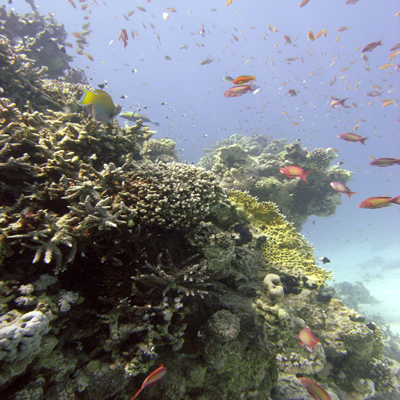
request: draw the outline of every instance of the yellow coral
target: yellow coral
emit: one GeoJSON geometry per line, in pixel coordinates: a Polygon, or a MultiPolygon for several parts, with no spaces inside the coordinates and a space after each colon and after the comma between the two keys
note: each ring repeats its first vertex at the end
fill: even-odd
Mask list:
{"type": "Polygon", "coordinates": [[[258,202],[257,198],[251,196],[248,192],[244,192],[235,190],[229,190],[228,196],[231,202],[236,208],[240,216],[249,222],[256,231],[261,235],[266,237],[266,243],[263,249],[263,255],[270,266],[278,269],[284,273],[292,275],[304,275],[314,282],[320,285],[333,277],[332,273],[316,265],[314,259],[313,248],[308,242],[305,237],[297,232],[292,223],[288,222],[283,214],[280,213],[278,207],[273,202],[258,202]]]}

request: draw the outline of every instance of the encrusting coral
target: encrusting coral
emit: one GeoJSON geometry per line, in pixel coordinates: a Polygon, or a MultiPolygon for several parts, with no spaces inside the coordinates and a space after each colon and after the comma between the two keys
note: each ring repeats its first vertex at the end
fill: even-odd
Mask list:
{"type": "Polygon", "coordinates": [[[273,267],[284,273],[295,275],[301,274],[319,285],[332,278],[332,274],[316,264],[314,259],[313,248],[308,243],[305,237],[297,232],[292,223],[288,222],[275,204],[271,202],[260,202],[246,192],[230,190],[228,194],[230,200],[237,209],[240,216],[250,223],[257,232],[257,235],[265,237],[265,243],[263,246],[263,254],[270,268],[273,267]]]}

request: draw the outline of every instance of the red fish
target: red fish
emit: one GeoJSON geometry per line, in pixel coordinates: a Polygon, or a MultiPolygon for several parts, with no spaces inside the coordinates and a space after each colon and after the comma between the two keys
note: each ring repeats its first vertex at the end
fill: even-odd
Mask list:
{"type": "Polygon", "coordinates": [[[337,136],[337,137],[343,140],[351,142],[360,142],[364,145],[365,145],[364,141],[369,138],[367,137],[362,138],[360,135],[359,135],[352,133],[344,133],[337,136]]]}
{"type": "Polygon", "coordinates": [[[362,53],[366,52],[370,52],[374,50],[377,46],[382,46],[381,39],[377,42],[374,42],[370,43],[362,49],[362,53]]]}
{"type": "Polygon", "coordinates": [[[392,198],[388,196],[384,196],[386,197],[373,197],[363,200],[358,206],[358,207],[368,209],[375,209],[389,206],[392,204],[396,204],[400,205],[400,196],[399,196],[392,198]]]}
{"type": "Polygon", "coordinates": [[[307,328],[305,328],[300,331],[299,336],[297,336],[300,340],[300,341],[303,348],[305,346],[312,354],[315,350],[316,345],[320,340],[314,336],[312,332],[307,328]]]}
{"type": "Polygon", "coordinates": [[[313,381],[307,378],[302,378],[298,377],[299,380],[302,385],[314,399],[319,400],[331,400],[331,398],[328,392],[319,385],[313,381]]]}
{"type": "Polygon", "coordinates": [[[335,98],[331,101],[330,106],[332,108],[339,107],[341,106],[349,108],[344,104],[347,99],[349,99],[350,98],[340,99],[342,100],[335,98]]]}
{"type": "Polygon", "coordinates": [[[252,87],[252,82],[248,85],[244,85],[234,86],[224,92],[223,97],[238,97],[248,92],[249,91],[254,91],[254,89],[252,87]]]}
{"type": "Polygon", "coordinates": [[[330,184],[332,188],[338,192],[343,194],[347,194],[349,199],[350,199],[351,195],[358,193],[359,192],[352,192],[348,187],[343,184],[339,182],[331,182],[330,184]]]}
{"type": "Polygon", "coordinates": [[[255,81],[256,79],[255,80],[256,75],[252,76],[246,75],[242,75],[235,79],[234,79],[232,83],[235,84],[244,84],[248,83],[253,80],[255,81]]]}
{"type": "Polygon", "coordinates": [[[143,382],[141,387],[135,395],[135,396],[130,399],[130,400],[134,400],[146,386],[147,386],[151,387],[154,383],[160,380],[166,372],[168,370],[162,365],[164,364],[160,364],[160,367],[158,368],[150,374],[149,375],[143,382]]]}
{"type": "Polygon", "coordinates": [[[400,159],[390,158],[378,158],[380,159],[376,159],[369,163],[369,165],[381,167],[384,167],[393,165],[397,164],[400,165],[400,159]]]}
{"type": "Polygon", "coordinates": [[[308,175],[308,174],[313,171],[304,171],[301,167],[297,166],[288,166],[281,169],[280,168],[280,172],[291,178],[297,178],[297,179],[301,178],[304,182],[308,184],[307,180],[306,179],[308,175]]]}

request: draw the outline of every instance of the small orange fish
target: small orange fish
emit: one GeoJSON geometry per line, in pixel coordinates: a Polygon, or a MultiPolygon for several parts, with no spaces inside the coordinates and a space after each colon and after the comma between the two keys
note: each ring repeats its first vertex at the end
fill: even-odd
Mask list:
{"type": "Polygon", "coordinates": [[[333,189],[342,194],[347,194],[349,199],[350,199],[351,195],[358,193],[359,192],[352,192],[348,187],[343,184],[339,182],[331,182],[330,184],[333,189]]]}
{"type": "Polygon", "coordinates": [[[385,102],[384,103],[382,106],[383,107],[385,107],[392,104],[396,102],[395,100],[389,100],[385,102]]]}
{"type": "Polygon", "coordinates": [[[315,40],[319,38],[321,36],[322,36],[326,37],[327,35],[326,28],[323,28],[322,30],[315,35],[315,40]]]}
{"type": "Polygon", "coordinates": [[[369,138],[367,137],[362,138],[360,135],[359,135],[352,133],[344,133],[337,136],[337,137],[343,140],[351,142],[360,142],[364,145],[365,145],[364,141],[369,138]]]}
{"type": "Polygon", "coordinates": [[[377,46],[382,46],[381,39],[377,42],[373,42],[369,44],[363,48],[362,53],[366,52],[370,52],[374,50],[377,46]]]}
{"type": "Polygon", "coordinates": [[[289,46],[292,42],[290,36],[286,35],[284,37],[285,41],[285,45],[289,44],[289,46]]]}
{"type": "Polygon", "coordinates": [[[144,7],[138,6],[137,5],[137,9],[138,9],[143,12],[147,12],[147,11],[144,7]]]}
{"type": "Polygon", "coordinates": [[[308,40],[310,41],[314,41],[315,38],[313,33],[312,33],[311,29],[310,29],[307,35],[308,40]]]}
{"type": "Polygon", "coordinates": [[[301,178],[304,182],[308,184],[307,180],[306,179],[309,173],[313,172],[311,171],[304,171],[301,167],[297,166],[288,166],[281,169],[280,168],[280,172],[287,176],[287,177],[292,178],[300,179],[301,178]]]}
{"type": "Polygon", "coordinates": [[[66,0],[74,7],[72,8],[76,8],[76,5],[73,0],[66,0]]]}
{"type": "Polygon", "coordinates": [[[343,26],[336,31],[338,32],[342,32],[351,28],[347,26],[343,26]]]}
{"type": "Polygon", "coordinates": [[[223,97],[238,97],[250,91],[254,91],[252,84],[254,82],[252,82],[248,85],[239,85],[231,87],[231,88],[224,92],[223,97]]]}
{"type": "Polygon", "coordinates": [[[86,56],[90,61],[94,61],[93,55],[92,57],[91,55],[87,53],[85,54],[86,56]]]}
{"type": "Polygon", "coordinates": [[[314,336],[310,329],[306,328],[304,328],[299,332],[299,336],[297,336],[300,340],[302,347],[306,347],[312,354],[315,350],[315,347],[320,340],[314,336]]]}
{"type": "Polygon", "coordinates": [[[298,377],[299,380],[303,387],[306,389],[313,399],[318,400],[331,400],[331,398],[328,392],[319,385],[313,381],[307,378],[302,378],[298,377]]]}
{"type": "Polygon", "coordinates": [[[164,364],[160,364],[160,367],[158,368],[150,374],[149,375],[143,382],[141,387],[135,395],[129,400],[134,400],[146,386],[147,386],[151,387],[153,384],[161,379],[167,371],[167,369],[162,365],[164,364]]]}
{"type": "Polygon", "coordinates": [[[392,51],[399,50],[400,48],[400,43],[397,44],[393,46],[389,49],[389,52],[394,52],[392,51]]]}
{"type": "Polygon", "coordinates": [[[330,105],[331,108],[340,107],[348,107],[344,104],[347,99],[349,99],[350,98],[340,99],[342,100],[334,98],[331,102],[330,105]]]}
{"type": "Polygon", "coordinates": [[[383,196],[385,197],[373,197],[363,200],[358,206],[359,208],[370,209],[375,209],[389,206],[392,204],[396,204],[400,205],[400,196],[399,196],[392,198],[388,196],[383,196]]]}
{"type": "Polygon", "coordinates": [[[228,5],[232,4],[233,0],[228,0],[225,5],[225,7],[230,6],[228,5]]]}
{"type": "Polygon", "coordinates": [[[248,75],[242,75],[234,79],[232,83],[235,84],[244,84],[254,80],[255,82],[256,78],[255,80],[256,75],[252,76],[248,75]]]}
{"type": "Polygon", "coordinates": [[[386,64],[379,67],[378,69],[385,69],[389,68],[394,65],[394,62],[388,64],[386,64]]]}
{"type": "Polygon", "coordinates": [[[124,46],[124,48],[125,50],[128,44],[128,39],[129,37],[126,30],[122,28],[119,34],[119,40],[123,42],[124,46]]]}
{"type": "Polygon", "coordinates": [[[373,161],[369,163],[369,165],[381,167],[384,167],[393,165],[397,164],[400,165],[400,159],[390,158],[381,158],[377,159],[373,159],[373,161]]]}
{"type": "Polygon", "coordinates": [[[300,8],[304,7],[310,0],[303,0],[300,5],[300,8]]]}

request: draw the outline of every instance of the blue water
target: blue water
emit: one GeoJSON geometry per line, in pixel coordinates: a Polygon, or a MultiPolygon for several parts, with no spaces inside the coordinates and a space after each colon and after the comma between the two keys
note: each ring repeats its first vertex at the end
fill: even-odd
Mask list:
{"type": "MultiPolygon", "coordinates": [[[[151,118],[160,122],[156,137],[169,137],[175,140],[182,161],[198,162],[204,149],[233,134],[251,135],[255,133],[269,135],[273,138],[300,139],[303,146],[312,149],[316,147],[332,147],[338,150],[338,158],[332,163],[343,162],[342,167],[355,173],[348,185],[352,191],[360,192],[348,200],[345,195],[334,216],[327,218],[311,217],[302,232],[315,247],[316,256],[328,256],[337,280],[361,280],[364,272],[360,266],[378,254],[384,261],[375,265],[372,260],[368,270],[378,274],[386,262],[399,266],[400,210],[399,205],[373,210],[360,209],[356,205],[367,197],[387,195],[400,196],[400,165],[383,168],[369,166],[372,157],[400,157],[399,127],[400,115],[398,106],[400,73],[393,68],[400,62],[400,55],[393,59],[394,65],[386,69],[378,69],[389,62],[389,49],[400,41],[400,16],[394,16],[400,9],[398,0],[361,0],[353,5],[347,5],[345,0],[311,0],[304,8],[299,8],[301,0],[235,1],[226,8],[224,0],[178,1],[164,2],[156,1],[92,0],[85,11],[81,10],[82,3],[75,0],[76,10],[67,0],[54,2],[35,1],[41,14],[53,13],[58,22],[64,24],[69,33],[68,40],[74,47],[66,52],[75,57],[72,66],[84,68],[93,88],[107,80],[107,90],[125,111],[140,109],[151,118]],[[242,74],[256,75],[259,93],[224,99],[223,94],[231,85],[221,79],[227,75],[236,77],[242,74]],[[86,52],[95,58],[93,62],[84,55],[76,54],[77,47],[72,32],[83,32],[82,24],[91,23],[86,52]],[[365,144],[341,141],[335,136],[352,130],[359,124],[356,134],[369,138],[365,144]],[[365,46],[382,38],[383,44],[367,55],[369,62],[363,62],[360,50],[365,46]],[[346,99],[350,108],[329,108],[330,96],[346,99]],[[324,28],[328,35],[312,42],[306,39],[310,28],[315,34],[324,28]],[[129,35],[127,48],[118,40],[120,29],[126,29],[129,35]],[[368,97],[365,93],[376,89],[370,85],[379,85],[382,97],[368,97]],[[384,108],[382,99],[393,99],[397,102],[384,108]],[[289,88],[298,91],[297,97],[285,96],[289,88]],[[207,58],[214,59],[213,63],[201,67],[200,62],[207,58]],[[290,35],[293,44],[285,45],[284,35],[290,35]],[[197,34],[204,22],[205,36],[197,34]],[[350,28],[340,34],[337,30],[343,26],[350,28]],[[290,63],[284,61],[291,57],[300,58],[290,63]],[[134,10],[134,14],[126,20],[124,16],[134,10]],[[169,14],[169,19],[163,20],[163,11],[169,14]],[[176,12],[167,11],[166,7],[174,7],[176,12]],[[132,30],[138,32],[133,40],[131,36],[132,30]],[[336,83],[329,85],[336,74],[336,83]],[[135,6],[145,7],[145,13],[135,6]],[[178,48],[187,44],[187,50],[178,48]],[[171,61],[163,60],[167,54],[171,61]]],[[[9,4],[19,13],[31,12],[29,5],[21,0],[9,4]]],[[[369,287],[385,297],[385,283],[377,280],[369,287]]],[[[384,279],[390,280],[398,275],[399,269],[395,267],[384,271],[384,279]]],[[[393,292],[390,301],[396,303],[400,296],[393,292]]]]}

